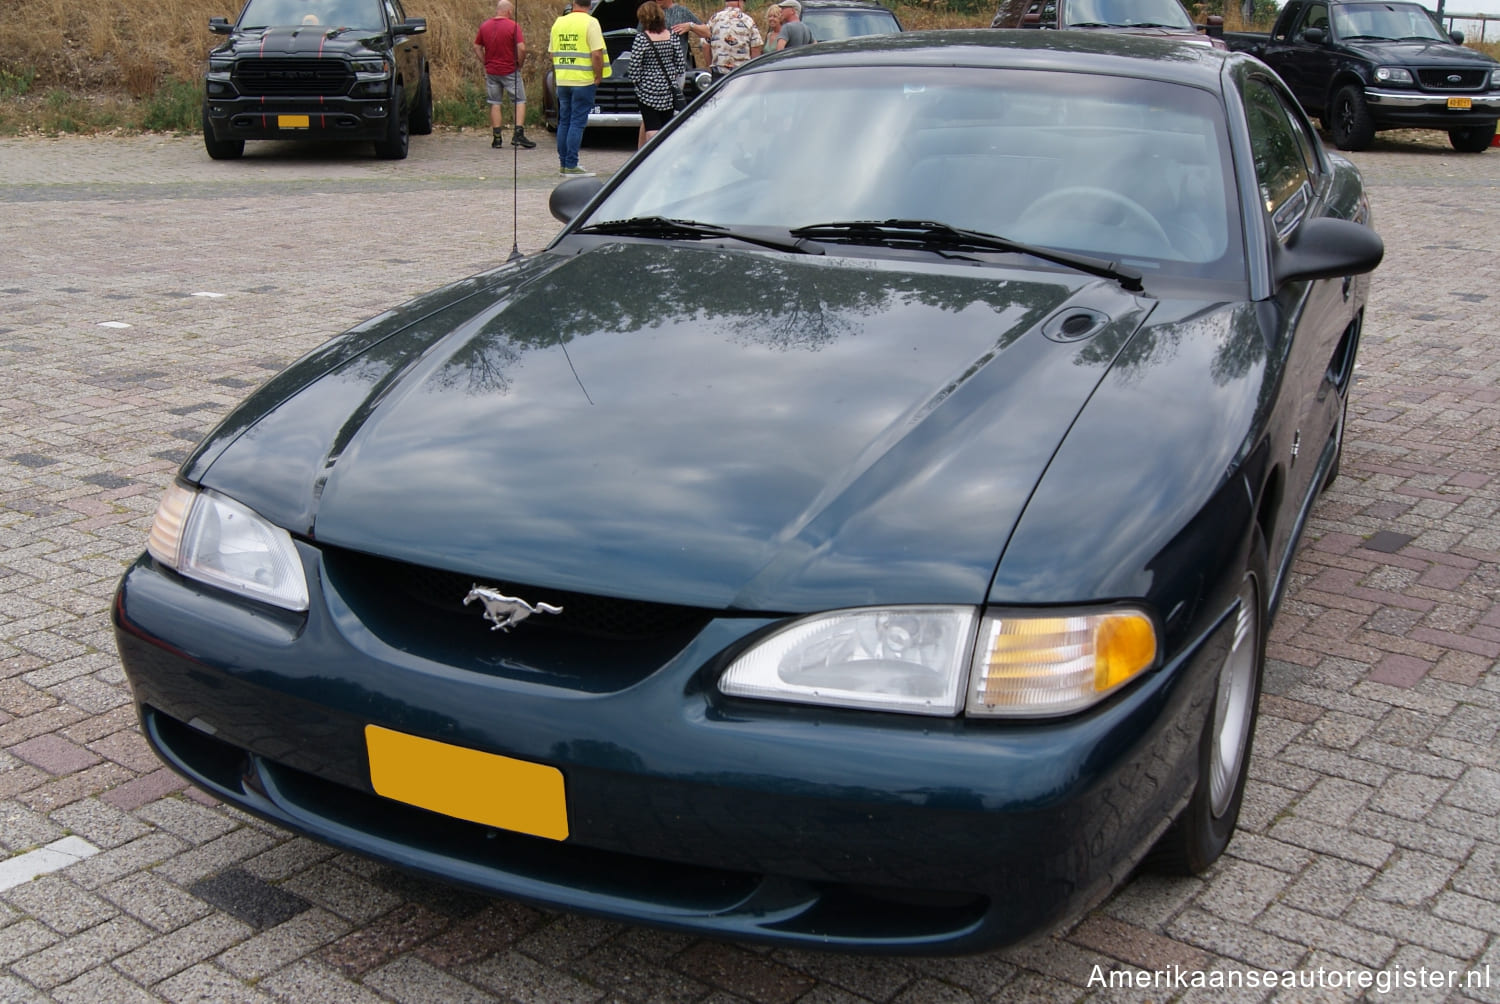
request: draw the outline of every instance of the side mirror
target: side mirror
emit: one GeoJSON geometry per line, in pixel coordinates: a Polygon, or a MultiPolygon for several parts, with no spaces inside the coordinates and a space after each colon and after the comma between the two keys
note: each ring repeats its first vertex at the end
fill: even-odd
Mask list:
{"type": "Polygon", "coordinates": [[[1465,33],[1459,30],[1451,30],[1449,33],[1449,37],[1456,45],[1463,45],[1465,41],[1465,33]]]}
{"type": "Polygon", "coordinates": [[[603,184],[595,177],[581,177],[565,180],[554,188],[549,198],[549,210],[554,218],[565,224],[577,217],[602,188],[603,184]]]}
{"type": "Polygon", "coordinates": [[[425,17],[407,17],[405,21],[394,26],[394,32],[397,36],[401,36],[421,34],[427,32],[427,22],[425,17]]]}
{"type": "Polygon", "coordinates": [[[1273,254],[1273,272],[1277,287],[1289,282],[1341,277],[1371,272],[1381,263],[1384,250],[1383,240],[1369,227],[1348,220],[1320,217],[1306,220],[1294,231],[1284,245],[1278,245],[1273,254]]]}
{"type": "Polygon", "coordinates": [[[1326,34],[1323,28],[1310,27],[1305,29],[1301,34],[1302,41],[1314,45],[1323,45],[1326,39],[1326,34]]]}
{"type": "Polygon", "coordinates": [[[209,29],[212,34],[226,35],[232,33],[232,27],[226,18],[222,17],[211,17],[209,20],[209,29]]]}

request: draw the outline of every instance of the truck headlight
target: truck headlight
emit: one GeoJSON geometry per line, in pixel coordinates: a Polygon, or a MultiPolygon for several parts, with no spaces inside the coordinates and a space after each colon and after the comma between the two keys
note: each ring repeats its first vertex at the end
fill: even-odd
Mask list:
{"type": "Polygon", "coordinates": [[[718,681],[721,692],[734,696],[935,716],[1011,717],[1039,717],[1071,714],[1094,705],[1159,663],[1155,622],[1142,610],[1126,607],[1059,612],[1027,610],[990,611],[982,616],[976,608],[911,606],[836,611],[802,618],[768,636],[733,662],[718,681]]]}
{"type": "Polygon", "coordinates": [[[1376,81],[1382,84],[1397,86],[1411,86],[1414,82],[1411,72],[1404,67],[1388,66],[1376,67],[1374,74],[1376,81]]]}
{"type": "Polygon", "coordinates": [[[190,578],[293,611],[307,611],[309,602],[303,565],[289,534],[234,500],[211,491],[200,491],[175,483],[166,491],[153,520],[146,549],[157,561],[190,578]]]}
{"type": "Polygon", "coordinates": [[[362,73],[383,74],[389,72],[389,63],[383,59],[362,59],[353,61],[353,68],[355,72],[362,73]]]}

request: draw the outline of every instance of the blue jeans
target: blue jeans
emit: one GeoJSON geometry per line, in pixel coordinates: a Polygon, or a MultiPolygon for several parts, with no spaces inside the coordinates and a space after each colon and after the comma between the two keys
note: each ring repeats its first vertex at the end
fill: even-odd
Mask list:
{"type": "Polygon", "coordinates": [[[558,86],[558,125],[556,137],[560,166],[566,168],[579,166],[579,152],[588,118],[594,105],[596,85],[591,84],[583,86],[558,86]]]}

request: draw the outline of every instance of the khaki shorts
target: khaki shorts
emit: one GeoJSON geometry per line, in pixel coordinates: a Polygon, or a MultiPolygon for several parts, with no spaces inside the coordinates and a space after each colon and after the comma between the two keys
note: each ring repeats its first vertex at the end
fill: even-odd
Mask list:
{"type": "Polygon", "coordinates": [[[524,103],[526,99],[524,85],[519,71],[504,75],[486,75],[486,84],[487,102],[491,105],[499,105],[504,103],[506,92],[510,94],[512,100],[517,103],[524,103]]]}

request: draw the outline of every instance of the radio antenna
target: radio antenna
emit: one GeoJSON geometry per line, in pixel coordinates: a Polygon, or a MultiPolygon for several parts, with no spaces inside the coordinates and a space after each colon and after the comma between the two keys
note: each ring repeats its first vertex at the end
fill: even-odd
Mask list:
{"type": "MultiPolygon", "coordinates": [[[[515,141],[515,135],[519,135],[524,124],[519,121],[516,116],[517,104],[515,92],[511,91],[513,127],[514,132],[511,145],[513,154],[512,189],[513,204],[512,209],[513,235],[513,248],[506,262],[514,262],[524,257],[518,247],[518,145],[515,141]]],[[[519,24],[513,36],[513,62],[517,81],[519,82],[522,68],[519,56],[519,24]]]]}

